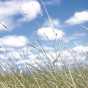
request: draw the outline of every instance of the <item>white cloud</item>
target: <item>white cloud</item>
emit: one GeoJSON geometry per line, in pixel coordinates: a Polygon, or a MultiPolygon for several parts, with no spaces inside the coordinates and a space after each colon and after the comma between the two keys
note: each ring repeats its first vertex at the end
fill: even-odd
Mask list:
{"type": "Polygon", "coordinates": [[[84,46],[80,45],[75,47],[72,49],[80,53],[83,52],[87,52],[88,50],[88,46],[84,46]]]}
{"type": "Polygon", "coordinates": [[[63,31],[53,27],[43,27],[39,29],[38,28],[37,34],[44,39],[47,40],[47,37],[49,40],[62,39],[64,35],[64,32],[63,31]]]}
{"type": "Polygon", "coordinates": [[[3,46],[16,47],[20,47],[25,46],[28,42],[27,38],[23,36],[7,36],[0,38],[0,45],[3,46]]]}
{"type": "Polygon", "coordinates": [[[82,12],[77,12],[71,17],[67,20],[64,22],[70,24],[71,25],[78,24],[86,22],[88,22],[88,11],[80,11],[82,12]]]}
{"type": "Polygon", "coordinates": [[[26,0],[20,1],[14,0],[13,1],[9,1],[1,2],[0,0],[0,31],[2,31],[6,28],[3,27],[3,25],[6,25],[9,29],[13,27],[11,26],[15,27],[16,26],[16,23],[13,22],[15,21],[11,18],[15,16],[13,15],[17,15],[20,14],[24,17],[21,19],[19,20],[21,21],[17,20],[19,21],[17,22],[24,21],[29,21],[34,20],[40,13],[41,15],[41,7],[40,3],[36,0],[28,0],[30,1],[26,0]],[[15,24],[15,26],[13,25],[15,24]]]}
{"type": "Polygon", "coordinates": [[[88,46],[84,46],[80,45],[81,46],[72,47],[74,48],[66,49],[61,51],[57,51],[58,55],[59,55],[56,61],[56,58],[57,56],[55,51],[51,50],[51,49],[47,51],[46,52],[47,56],[48,56],[50,61],[48,62],[48,61],[45,55],[41,52],[37,52],[37,54],[34,53],[30,50],[33,49],[29,46],[25,47],[22,47],[18,49],[12,48],[8,48],[8,51],[5,53],[4,54],[5,50],[4,51],[5,47],[2,47],[1,51],[0,52],[3,51],[3,53],[0,53],[0,59],[1,57],[0,62],[1,60],[3,64],[4,62],[7,66],[8,64],[9,60],[12,67],[13,65],[11,62],[12,60],[14,63],[14,64],[18,65],[19,67],[19,65],[23,66],[27,64],[31,64],[33,66],[38,66],[38,64],[43,66],[44,65],[45,65],[44,61],[46,61],[47,63],[51,63],[56,62],[53,64],[58,65],[59,65],[59,67],[63,65],[63,63],[69,65],[67,64],[73,65],[81,62],[84,63],[85,63],[86,59],[86,55],[83,53],[86,52],[84,53],[88,52],[88,46]],[[80,51],[81,53],[78,52],[80,51]]]}
{"type": "Polygon", "coordinates": [[[34,0],[32,0],[28,2],[24,2],[21,6],[21,9],[22,13],[24,16],[26,20],[30,20],[35,19],[40,13],[41,15],[41,7],[38,1],[34,0]]]}
{"type": "Polygon", "coordinates": [[[6,28],[5,27],[5,26],[9,28],[10,29],[11,29],[13,25],[13,21],[12,21],[11,17],[19,12],[18,7],[18,3],[17,3],[14,1],[8,1],[4,2],[0,2],[0,31],[3,31],[8,29],[6,28]],[[3,25],[4,25],[4,26],[3,27],[3,25]]]}
{"type": "MultiPolygon", "coordinates": [[[[65,49],[61,51],[59,51],[57,52],[59,56],[59,57],[57,58],[59,62],[61,60],[66,62],[67,63],[71,64],[71,63],[75,64],[76,63],[75,60],[80,61],[78,62],[84,61],[84,63],[87,56],[86,55],[88,51],[88,46],[79,45],[72,48],[66,49],[65,49]]],[[[51,61],[54,61],[56,57],[56,52],[54,51],[51,51],[47,52],[47,53],[51,61]]]]}

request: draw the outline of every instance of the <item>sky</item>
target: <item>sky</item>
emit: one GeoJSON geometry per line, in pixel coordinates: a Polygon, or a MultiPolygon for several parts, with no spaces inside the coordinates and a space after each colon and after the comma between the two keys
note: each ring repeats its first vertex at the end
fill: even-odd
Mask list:
{"type": "MultiPolygon", "coordinates": [[[[12,56],[14,57],[17,56],[16,58],[20,58],[19,52],[20,52],[26,48],[28,49],[28,52],[25,54],[29,53],[30,59],[31,57],[33,58],[36,56],[37,50],[31,49],[33,48],[28,47],[28,43],[29,45],[33,44],[37,46],[41,46],[45,49],[51,51],[48,53],[52,53],[51,52],[55,54],[56,51],[61,51],[62,52],[69,48],[78,51],[88,51],[88,4],[88,0],[0,0],[0,54],[1,52],[0,57],[3,60],[2,58],[8,58],[12,56]],[[4,52],[5,52],[6,49],[8,54],[6,57],[5,53],[1,53],[4,52]],[[55,48],[57,48],[56,50],[55,52],[55,48]]],[[[29,60],[23,58],[21,61],[21,62],[25,62],[29,60]]],[[[66,50],[65,54],[67,52],[66,50]]],[[[20,62],[19,60],[18,64],[20,62]]]]}

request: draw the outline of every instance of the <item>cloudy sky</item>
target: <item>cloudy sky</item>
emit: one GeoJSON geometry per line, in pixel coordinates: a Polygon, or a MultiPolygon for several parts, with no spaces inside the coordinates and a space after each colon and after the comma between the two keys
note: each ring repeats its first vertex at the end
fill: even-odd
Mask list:
{"type": "MultiPolygon", "coordinates": [[[[1,53],[4,51],[6,47],[9,52],[8,51],[8,55],[12,56],[12,51],[14,52],[13,56],[17,56],[17,58],[20,58],[18,54],[19,53],[15,53],[16,49],[20,48],[22,52],[22,50],[26,47],[27,49],[28,45],[29,44],[36,44],[37,47],[37,43],[46,49],[50,49],[50,53],[52,51],[53,53],[53,48],[55,49],[56,46],[57,50],[57,51],[62,50],[69,48],[74,49],[80,51],[80,50],[87,51],[88,49],[88,4],[88,0],[0,0],[0,54],[1,52],[0,57],[2,58],[6,58],[4,54],[1,53]]],[[[29,51],[31,51],[30,53],[30,57],[35,57],[31,53],[31,52],[35,53],[35,50],[30,49],[29,51]]],[[[18,52],[20,52],[19,50],[18,52]]]]}

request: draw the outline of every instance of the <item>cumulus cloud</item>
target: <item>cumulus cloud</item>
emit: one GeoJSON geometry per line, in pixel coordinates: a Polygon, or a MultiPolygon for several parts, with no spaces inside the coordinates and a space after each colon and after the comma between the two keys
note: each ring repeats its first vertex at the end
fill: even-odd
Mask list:
{"type": "Polygon", "coordinates": [[[43,27],[39,29],[38,28],[37,34],[41,37],[46,40],[49,39],[49,40],[62,39],[64,35],[64,32],[62,30],[52,27],[43,27]]]}
{"type": "MultiPolygon", "coordinates": [[[[80,64],[80,63],[85,65],[85,63],[88,63],[88,60],[86,60],[88,52],[88,46],[78,45],[80,46],[75,46],[75,47],[63,50],[58,52],[58,55],[60,52],[60,56],[56,59],[58,59],[58,61],[63,61],[61,62],[68,65],[69,64],[73,66],[75,66],[76,63],[76,65],[80,64]]],[[[54,53],[56,53],[55,51],[54,53]]],[[[53,58],[52,57],[52,59],[53,59],[53,58]]]]}
{"type": "Polygon", "coordinates": [[[74,15],[64,22],[69,24],[72,25],[79,24],[83,23],[88,22],[88,11],[80,11],[82,12],[78,12],[74,13],[74,15]]]}
{"type": "Polygon", "coordinates": [[[15,15],[21,14],[22,15],[22,19],[19,19],[21,20],[17,22],[24,21],[29,21],[34,20],[40,13],[41,15],[41,7],[40,3],[36,0],[28,0],[30,1],[26,0],[20,1],[14,0],[12,1],[6,1],[4,2],[0,1],[0,30],[2,31],[4,28],[1,26],[5,25],[9,27],[10,29],[12,26],[12,24],[14,28],[14,24],[17,24],[13,22],[15,21],[12,19],[15,15]],[[4,25],[1,25],[2,24],[4,25]]]}
{"type": "Polygon", "coordinates": [[[57,51],[57,55],[56,52],[56,51],[47,48],[48,50],[46,52],[47,56],[47,57],[43,54],[43,52],[37,52],[36,54],[30,50],[32,50],[32,47],[28,46],[19,48],[18,49],[14,48],[8,48],[8,49],[5,53],[5,47],[2,47],[2,49],[0,47],[0,58],[1,58],[0,60],[7,65],[8,65],[8,63],[9,61],[12,65],[13,67],[13,63],[10,62],[13,61],[15,65],[19,67],[20,66],[21,66],[21,70],[28,64],[32,64],[30,65],[38,67],[38,65],[42,66],[46,66],[45,62],[46,60],[46,63],[51,63],[56,65],[60,67],[64,64],[63,63],[68,66],[69,63],[71,66],[75,66],[75,64],[78,65],[76,64],[81,63],[86,64],[84,63],[88,61],[86,61],[87,56],[86,55],[88,54],[86,54],[88,51],[88,46],[84,46],[80,45],[81,46],[76,46],[72,48],[61,50],[63,51],[57,51]],[[47,60],[47,59],[48,56],[49,60],[47,60]],[[2,51],[2,54],[1,52],[2,51]]]}
{"type": "Polygon", "coordinates": [[[28,39],[26,37],[22,36],[18,36],[14,35],[16,36],[5,36],[1,38],[0,39],[0,46],[4,46],[15,47],[20,47],[24,46],[28,43],[28,39]]]}
{"type": "Polygon", "coordinates": [[[23,14],[25,18],[23,19],[25,19],[28,20],[26,19],[30,20],[35,19],[40,13],[41,15],[41,7],[38,1],[34,0],[32,2],[32,0],[28,2],[24,2],[21,7],[22,14],[23,14]]]}

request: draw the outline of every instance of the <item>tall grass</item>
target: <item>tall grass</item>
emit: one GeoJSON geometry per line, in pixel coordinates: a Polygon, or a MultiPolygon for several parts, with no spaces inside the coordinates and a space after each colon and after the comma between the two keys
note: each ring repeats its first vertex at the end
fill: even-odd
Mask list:
{"type": "Polygon", "coordinates": [[[4,75],[0,75],[0,88],[87,88],[88,86],[88,69],[85,69],[79,68],[80,70],[80,74],[79,71],[73,70],[72,69],[70,74],[68,70],[66,71],[60,71],[56,72],[52,71],[38,71],[40,70],[35,71],[31,74],[30,75],[26,74],[15,73],[11,74],[6,74],[3,76],[4,75]],[[72,79],[71,77],[72,75],[72,79]]]}

